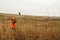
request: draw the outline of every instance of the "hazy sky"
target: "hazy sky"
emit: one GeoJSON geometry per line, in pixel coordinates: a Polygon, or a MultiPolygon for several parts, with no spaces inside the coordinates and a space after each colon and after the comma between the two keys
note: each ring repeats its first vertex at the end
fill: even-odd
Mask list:
{"type": "Polygon", "coordinates": [[[32,15],[45,16],[49,16],[47,15],[51,16],[55,16],[53,15],[58,16],[60,16],[60,0],[0,0],[0,12],[7,13],[17,13],[17,15],[19,11],[20,11],[22,15],[32,15]],[[48,13],[49,13],[49,14],[48,15],[48,13]]]}

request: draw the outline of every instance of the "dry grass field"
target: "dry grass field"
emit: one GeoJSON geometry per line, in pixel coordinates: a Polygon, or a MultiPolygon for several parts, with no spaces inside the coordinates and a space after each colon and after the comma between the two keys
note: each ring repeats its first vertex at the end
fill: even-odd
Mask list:
{"type": "Polygon", "coordinates": [[[24,15],[26,16],[22,15],[18,16],[19,15],[13,15],[5,14],[1,14],[0,17],[0,40],[60,40],[60,19],[53,19],[49,17],[45,17],[35,16],[28,16],[24,15]],[[16,18],[16,22],[15,27],[16,30],[14,30],[10,29],[9,25],[9,21],[8,18],[12,16],[14,16],[16,18]]]}

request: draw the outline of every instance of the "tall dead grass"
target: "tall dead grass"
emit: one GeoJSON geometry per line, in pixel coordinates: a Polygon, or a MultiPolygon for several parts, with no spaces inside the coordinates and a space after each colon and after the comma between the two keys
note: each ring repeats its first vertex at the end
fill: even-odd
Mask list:
{"type": "Polygon", "coordinates": [[[5,28],[5,32],[4,32],[2,27],[2,30],[0,32],[0,40],[60,40],[60,21],[56,20],[44,20],[43,18],[43,20],[39,18],[37,18],[31,17],[33,18],[29,17],[17,17],[19,18],[15,18],[17,19],[17,23],[15,25],[16,28],[15,29],[17,30],[13,30],[9,28],[9,25],[6,19],[5,21],[6,21],[5,25],[6,23],[5,28]]]}

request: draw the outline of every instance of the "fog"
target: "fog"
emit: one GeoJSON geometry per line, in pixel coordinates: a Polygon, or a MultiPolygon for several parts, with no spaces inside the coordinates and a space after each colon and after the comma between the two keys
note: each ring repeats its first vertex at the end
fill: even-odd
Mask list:
{"type": "Polygon", "coordinates": [[[21,12],[21,15],[30,15],[43,16],[60,16],[60,0],[0,0],[0,13],[5,13],[18,14],[18,12],[21,12]]]}

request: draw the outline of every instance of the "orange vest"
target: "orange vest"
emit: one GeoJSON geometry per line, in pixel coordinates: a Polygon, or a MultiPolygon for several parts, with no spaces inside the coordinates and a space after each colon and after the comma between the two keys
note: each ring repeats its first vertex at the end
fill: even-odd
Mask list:
{"type": "Polygon", "coordinates": [[[10,28],[15,28],[14,22],[13,24],[10,20],[10,24],[9,22],[10,25],[10,28]]]}

